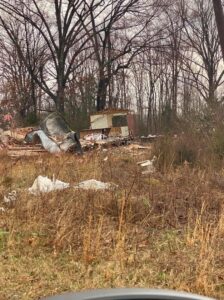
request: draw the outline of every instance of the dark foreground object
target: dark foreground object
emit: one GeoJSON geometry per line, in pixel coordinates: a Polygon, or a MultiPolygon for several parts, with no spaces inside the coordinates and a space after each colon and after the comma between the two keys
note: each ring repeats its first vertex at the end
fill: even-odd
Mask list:
{"type": "Polygon", "coordinates": [[[181,292],[166,290],[155,289],[127,288],[122,289],[104,289],[85,291],[86,292],[69,293],[51,297],[44,298],[41,300],[140,300],[144,299],[157,300],[214,300],[214,299],[189,293],[181,292]]]}

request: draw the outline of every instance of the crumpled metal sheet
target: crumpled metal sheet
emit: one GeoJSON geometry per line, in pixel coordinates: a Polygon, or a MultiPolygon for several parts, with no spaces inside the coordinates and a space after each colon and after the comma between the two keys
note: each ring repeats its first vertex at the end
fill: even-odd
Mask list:
{"type": "Polygon", "coordinates": [[[55,112],[49,115],[44,119],[40,125],[40,130],[35,131],[31,132],[26,135],[25,141],[29,143],[37,143],[39,137],[39,140],[45,149],[51,153],[55,153],[71,151],[82,155],[82,148],[79,140],[76,133],[70,129],[67,123],[59,113],[55,112]]]}
{"type": "Polygon", "coordinates": [[[60,147],[52,140],[47,136],[43,130],[38,130],[34,132],[33,136],[33,140],[37,139],[36,137],[38,136],[44,149],[53,154],[56,153],[60,153],[61,151],[60,147]]]}
{"type": "Polygon", "coordinates": [[[59,137],[63,137],[70,133],[72,131],[69,127],[67,123],[64,119],[59,113],[55,112],[50,114],[41,122],[40,127],[47,135],[54,137],[53,136],[59,137]]]}

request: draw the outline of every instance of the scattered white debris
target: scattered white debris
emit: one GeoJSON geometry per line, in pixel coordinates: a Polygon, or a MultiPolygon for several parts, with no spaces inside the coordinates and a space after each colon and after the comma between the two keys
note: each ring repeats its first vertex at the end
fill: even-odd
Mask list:
{"type": "Polygon", "coordinates": [[[108,160],[108,156],[104,158],[104,159],[102,160],[106,162],[108,160]]]}
{"type": "Polygon", "coordinates": [[[84,137],[85,140],[90,141],[98,141],[102,140],[107,139],[107,136],[101,133],[92,133],[90,134],[89,134],[85,136],[84,137]]]}
{"type": "Polygon", "coordinates": [[[146,137],[151,138],[155,138],[159,136],[155,135],[150,134],[146,137]]]}
{"type": "Polygon", "coordinates": [[[152,160],[148,160],[139,162],[136,164],[139,164],[143,169],[142,174],[149,174],[154,173],[156,169],[155,168],[154,164],[157,158],[155,155],[152,160]]]}
{"type": "Polygon", "coordinates": [[[28,189],[28,191],[32,194],[37,195],[41,193],[46,193],[57,190],[62,190],[70,187],[70,184],[68,183],[63,182],[54,178],[52,180],[47,177],[41,176],[40,174],[35,180],[31,188],[28,189]]]}
{"type": "Polygon", "coordinates": [[[127,146],[126,145],[125,149],[130,150],[150,150],[151,148],[151,146],[145,146],[138,144],[131,144],[127,146]]]}
{"type": "Polygon", "coordinates": [[[4,207],[0,207],[0,212],[3,213],[5,212],[5,208],[4,207]]]}
{"type": "Polygon", "coordinates": [[[74,186],[74,188],[79,189],[90,190],[88,189],[96,190],[100,190],[113,189],[117,187],[119,187],[118,186],[112,183],[106,183],[99,181],[98,181],[94,179],[90,179],[79,183],[78,185],[74,186]]]}
{"type": "Polygon", "coordinates": [[[16,201],[17,199],[17,192],[14,190],[8,193],[8,194],[4,196],[4,200],[3,198],[4,203],[8,204],[16,201]]]}

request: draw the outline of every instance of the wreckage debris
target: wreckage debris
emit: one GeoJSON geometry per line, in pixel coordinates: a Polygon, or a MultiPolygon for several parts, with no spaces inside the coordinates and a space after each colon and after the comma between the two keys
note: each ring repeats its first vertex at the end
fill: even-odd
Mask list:
{"type": "Polygon", "coordinates": [[[17,192],[14,190],[8,193],[8,194],[4,196],[3,201],[5,204],[10,204],[16,201],[17,199],[17,192]]]}
{"type": "Polygon", "coordinates": [[[32,186],[28,189],[29,193],[34,194],[32,195],[37,195],[42,193],[46,193],[57,190],[62,190],[66,189],[70,187],[70,184],[68,183],[63,182],[54,178],[52,180],[47,177],[46,177],[39,175],[35,180],[32,186]]]}
{"type": "Polygon", "coordinates": [[[133,135],[136,135],[135,116],[132,111],[121,109],[107,109],[109,110],[104,110],[90,114],[90,128],[81,131],[79,136],[83,139],[93,136],[95,139],[101,138],[106,136],[107,138],[114,137],[127,138],[131,139],[133,135]]]}
{"type": "MultiPolygon", "coordinates": [[[[106,148],[125,146],[125,150],[135,152],[131,150],[146,150],[151,149],[151,146],[138,144],[132,142],[133,138],[133,132],[136,136],[136,129],[134,116],[129,110],[113,110],[98,112],[90,115],[90,120],[91,124],[90,129],[82,130],[80,133],[80,141],[75,131],[72,131],[63,117],[59,113],[55,112],[48,115],[40,124],[38,128],[29,127],[23,128],[18,128],[6,131],[0,130],[0,150],[6,149],[7,153],[10,157],[31,156],[37,155],[48,152],[54,154],[69,152],[81,154],[85,151],[96,149],[102,151],[106,148]]],[[[150,136],[146,138],[155,138],[159,136],[150,136]]]]}
{"type": "Polygon", "coordinates": [[[28,127],[26,128],[18,128],[10,130],[4,131],[0,128],[0,150],[6,149],[9,156],[13,157],[26,156],[36,155],[42,152],[56,153],[65,152],[75,152],[82,155],[82,147],[76,133],[70,129],[68,125],[61,115],[56,112],[48,115],[40,125],[39,128],[28,127]]]}
{"type": "MultiPolygon", "coordinates": [[[[68,183],[63,182],[54,178],[52,180],[47,177],[39,175],[35,180],[32,186],[28,190],[30,194],[37,195],[44,193],[47,193],[58,190],[63,190],[68,188],[72,186],[68,183]]],[[[75,189],[94,190],[111,190],[117,188],[118,186],[112,183],[105,183],[94,179],[90,179],[90,180],[83,181],[74,186],[75,189]]]]}
{"type": "Polygon", "coordinates": [[[38,130],[33,132],[29,134],[28,134],[27,138],[29,137],[33,141],[38,138],[40,139],[41,143],[45,150],[52,154],[59,153],[61,152],[61,150],[59,146],[44,133],[44,131],[40,130],[38,130]],[[31,137],[32,135],[32,139],[31,137]]]}
{"type": "Polygon", "coordinates": [[[157,159],[157,158],[155,155],[152,160],[147,160],[136,163],[141,166],[143,170],[142,173],[144,175],[154,173],[156,170],[154,164],[157,159]]]}
{"type": "Polygon", "coordinates": [[[39,156],[41,152],[41,154],[46,154],[47,152],[42,147],[37,145],[33,146],[29,146],[23,145],[25,146],[21,146],[17,147],[18,146],[8,147],[7,149],[8,155],[13,158],[15,158],[23,156],[29,157],[30,156],[39,156]]]}
{"type": "Polygon", "coordinates": [[[51,153],[57,153],[70,151],[71,152],[75,152],[82,155],[82,148],[79,140],[76,133],[70,129],[68,125],[62,116],[59,113],[55,112],[47,116],[44,120],[40,125],[40,130],[33,131],[26,135],[25,140],[28,143],[41,143],[45,150],[51,153]]]}
{"type": "Polygon", "coordinates": [[[145,146],[138,144],[132,143],[134,144],[131,144],[127,146],[126,145],[126,149],[131,151],[134,150],[150,150],[152,149],[151,146],[145,146]]]}
{"type": "Polygon", "coordinates": [[[92,190],[109,190],[117,188],[118,186],[112,183],[106,183],[99,181],[98,181],[94,179],[89,179],[91,180],[88,180],[81,182],[75,186],[73,187],[77,189],[92,190]]]}
{"type": "Polygon", "coordinates": [[[129,110],[118,109],[106,110],[90,114],[90,128],[80,131],[80,141],[83,147],[88,150],[94,148],[95,146],[99,148],[108,148],[113,146],[117,146],[126,145],[133,139],[133,134],[136,135],[135,117],[133,113],[129,110]],[[93,144],[87,144],[87,142],[91,143],[93,144]]]}
{"type": "Polygon", "coordinates": [[[98,141],[107,139],[107,136],[101,133],[93,133],[85,135],[83,139],[87,141],[98,141]]]}

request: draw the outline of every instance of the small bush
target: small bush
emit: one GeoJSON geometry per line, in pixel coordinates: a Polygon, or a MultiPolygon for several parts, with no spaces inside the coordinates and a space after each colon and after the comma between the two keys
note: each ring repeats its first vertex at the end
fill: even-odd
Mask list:
{"type": "Polygon", "coordinates": [[[213,132],[212,143],[212,149],[217,156],[222,159],[224,158],[224,126],[222,126],[220,127],[215,129],[214,134],[213,132]]]}
{"type": "Polygon", "coordinates": [[[29,112],[25,120],[25,124],[26,126],[37,125],[39,121],[39,120],[36,114],[32,112],[30,114],[29,112]]]}
{"type": "Polygon", "coordinates": [[[192,165],[197,164],[202,157],[201,154],[202,146],[204,150],[207,150],[203,146],[204,142],[199,137],[195,135],[186,134],[182,134],[179,136],[174,137],[170,136],[166,136],[162,138],[155,144],[153,154],[159,158],[157,162],[159,169],[164,171],[168,169],[172,166],[178,166],[186,162],[192,165]]]}

